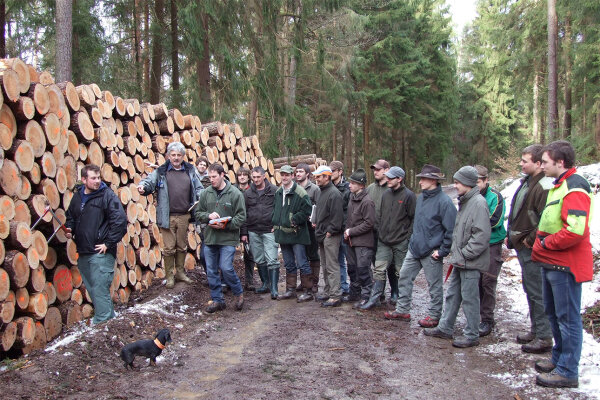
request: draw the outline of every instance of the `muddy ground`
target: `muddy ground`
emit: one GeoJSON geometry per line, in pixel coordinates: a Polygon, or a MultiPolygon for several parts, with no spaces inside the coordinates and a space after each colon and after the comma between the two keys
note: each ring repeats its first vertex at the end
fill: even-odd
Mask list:
{"type": "MultiPolygon", "coordinates": [[[[590,395],[580,391],[544,389],[536,386],[533,365],[536,356],[523,354],[514,340],[516,332],[527,329],[526,319],[520,325],[513,320],[499,321],[494,333],[483,339],[479,348],[455,349],[450,341],[424,336],[416,320],[425,315],[428,297],[424,277],[419,274],[415,287],[411,322],[386,321],[381,317],[386,307],[367,312],[357,312],[348,303],[339,308],[323,309],[315,302],[299,304],[292,300],[274,301],[267,295],[246,294],[246,305],[241,313],[230,307],[214,316],[202,311],[208,298],[208,288],[200,283],[200,275],[194,271],[195,285],[179,283],[169,292],[159,281],[147,291],[132,297],[129,307],[118,309],[119,317],[99,327],[89,327],[84,324],[63,335],[54,342],[74,337],[74,341],[10,362],[9,369],[0,374],[1,399],[275,399],[550,399],[588,399],[590,395]],[[118,355],[123,344],[150,337],[163,327],[170,328],[173,343],[164,350],[155,367],[148,366],[146,359],[136,358],[137,370],[126,370],[118,355]],[[522,379],[516,382],[505,376],[518,376],[522,379]]],[[[507,299],[500,292],[497,305],[499,315],[508,309],[507,299]]],[[[465,323],[459,318],[456,334],[465,323]]],[[[233,301],[229,292],[225,297],[231,305],[233,301]]]]}

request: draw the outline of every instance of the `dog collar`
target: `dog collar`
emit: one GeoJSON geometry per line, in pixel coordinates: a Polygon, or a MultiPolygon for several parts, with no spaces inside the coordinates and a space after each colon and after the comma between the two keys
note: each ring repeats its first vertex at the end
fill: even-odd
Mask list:
{"type": "Polygon", "coordinates": [[[154,339],[154,342],[157,347],[162,350],[165,348],[165,344],[164,346],[158,339],[154,339]]]}

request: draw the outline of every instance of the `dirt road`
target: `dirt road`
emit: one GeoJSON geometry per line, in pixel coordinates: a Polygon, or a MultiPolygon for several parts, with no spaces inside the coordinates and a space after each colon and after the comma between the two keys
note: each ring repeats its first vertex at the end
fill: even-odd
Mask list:
{"type": "MultiPolygon", "coordinates": [[[[2,398],[20,399],[61,398],[94,399],[434,399],[510,399],[548,398],[587,399],[588,395],[575,391],[562,391],[539,388],[534,383],[533,356],[523,354],[513,340],[515,332],[525,326],[516,326],[514,321],[499,322],[495,333],[483,339],[479,347],[468,349],[453,349],[450,341],[424,336],[416,321],[425,314],[427,301],[424,277],[416,280],[412,323],[386,321],[381,318],[384,308],[370,312],[356,312],[349,304],[333,309],[323,309],[315,302],[298,304],[294,301],[272,301],[268,295],[247,294],[246,308],[240,313],[230,308],[217,315],[203,314],[200,306],[206,299],[206,287],[178,284],[172,292],[158,286],[145,293],[135,307],[121,310],[119,317],[100,328],[81,327],[71,342],[12,363],[11,368],[0,375],[2,398]],[[139,370],[125,370],[118,354],[122,345],[141,338],[151,337],[161,327],[170,328],[173,341],[163,352],[156,367],[149,367],[144,359],[136,358],[139,370]],[[518,382],[505,379],[507,375],[522,377],[518,382]]],[[[464,324],[459,318],[457,334],[464,324]]],[[[499,309],[505,306],[499,295],[499,309]]]]}

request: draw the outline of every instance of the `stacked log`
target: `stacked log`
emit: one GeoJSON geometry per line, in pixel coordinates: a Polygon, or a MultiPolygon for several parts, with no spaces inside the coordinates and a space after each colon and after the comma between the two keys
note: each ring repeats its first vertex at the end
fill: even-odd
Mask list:
{"type": "MultiPolygon", "coordinates": [[[[166,146],[173,141],[180,141],[186,148],[186,161],[193,163],[201,156],[206,156],[210,162],[220,162],[233,183],[236,178],[234,170],[262,165],[272,183],[279,184],[274,163],[263,156],[257,136],[244,136],[240,125],[215,121],[202,123],[197,116],[183,114],[162,104],[151,104],[116,96],[94,84],[76,86],[69,82],[56,82],[48,72],[39,72],[17,59],[0,59],[0,356],[16,349],[23,354],[42,347],[68,327],[93,314],[90,298],[77,268],[77,248],[60,228],[83,166],[90,163],[100,166],[102,179],[118,196],[127,214],[127,233],[118,245],[111,294],[115,302],[128,303],[131,292],[143,290],[166,275],[162,267],[162,239],[156,223],[156,199],[154,195],[140,196],[136,188],[139,182],[165,161],[166,146]],[[51,209],[60,221],[55,220],[46,209],[51,209]],[[45,241],[56,231],[50,243],[45,241]],[[31,228],[39,218],[39,224],[31,228]]],[[[188,269],[194,269],[200,252],[200,237],[190,224],[188,236],[189,252],[185,264],[188,269]]]]}
{"type": "Polygon", "coordinates": [[[295,167],[300,164],[304,163],[309,165],[311,172],[314,172],[319,166],[323,165],[327,165],[327,161],[319,157],[315,154],[307,154],[303,155],[299,155],[283,157],[273,158],[273,165],[277,179],[280,179],[279,171],[281,167],[285,165],[289,165],[295,167]]]}

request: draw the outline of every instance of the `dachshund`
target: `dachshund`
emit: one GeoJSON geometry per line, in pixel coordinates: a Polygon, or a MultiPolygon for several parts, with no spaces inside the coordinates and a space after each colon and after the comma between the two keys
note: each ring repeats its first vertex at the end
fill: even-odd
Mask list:
{"type": "Polygon", "coordinates": [[[149,339],[141,340],[124,345],[119,355],[124,362],[125,369],[129,368],[134,369],[133,363],[135,356],[142,356],[150,359],[149,366],[156,366],[156,359],[162,352],[162,351],[171,340],[170,331],[167,329],[160,329],[153,340],[149,339]]]}

